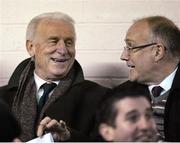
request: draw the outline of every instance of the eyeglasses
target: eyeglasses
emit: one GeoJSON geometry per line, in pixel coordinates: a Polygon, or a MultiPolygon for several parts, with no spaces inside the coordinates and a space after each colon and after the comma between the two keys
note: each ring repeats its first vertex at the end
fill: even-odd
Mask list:
{"type": "Polygon", "coordinates": [[[125,50],[129,53],[133,53],[131,52],[135,49],[141,49],[154,45],[158,44],[156,43],[149,43],[151,44],[147,44],[133,47],[129,46],[125,46],[124,49],[125,50]]]}

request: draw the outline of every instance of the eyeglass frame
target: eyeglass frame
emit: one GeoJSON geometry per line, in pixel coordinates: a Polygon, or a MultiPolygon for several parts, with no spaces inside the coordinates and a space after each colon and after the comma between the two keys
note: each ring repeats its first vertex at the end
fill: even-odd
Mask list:
{"type": "Polygon", "coordinates": [[[132,50],[137,49],[141,49],[151,46],[158,44],[156,43],[148,43],[150,44],[146,44],[138,46],[133,47],[129,46],[125,46],[124,49],[129,53],[131,53],[132,50]]]}

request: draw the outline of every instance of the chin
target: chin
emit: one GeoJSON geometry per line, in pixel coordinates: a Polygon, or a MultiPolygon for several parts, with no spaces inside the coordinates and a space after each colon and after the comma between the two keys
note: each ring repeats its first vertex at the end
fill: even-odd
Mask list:
{"type": "Polygon", "coordinates": [[[68,73],[58,73],[54,75],[59,78],[64,78],[67,74],[68,73]]]}
{"type": "Polygon", "coordinates": [[[129,74],[128,79],[132,82],[138,82],[139,80],[137,75],[133,74],[129,74]]]}
{"type": "Polygon", "coordinates": [[[130,76],[128,78],[131,82],[135,82],[136,80],[136,79],[130,76]]]}
{"type": "Polygon", "coordinates": [[[59,80],[60,79],[66,76],[67,73],[64,71],[51,71],[51,76],[54,78],[59,80]]]}

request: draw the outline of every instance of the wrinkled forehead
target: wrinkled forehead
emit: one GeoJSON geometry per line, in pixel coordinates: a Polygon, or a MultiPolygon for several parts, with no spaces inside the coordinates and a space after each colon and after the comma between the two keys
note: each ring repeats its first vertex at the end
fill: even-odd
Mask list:
{"type": "Polygon", "coordinates": [[[58,20],[54,19],[52,20],[48,19],[44,19],[38,24],[36,32],[36,36],[43,36],[43,37],[51,35],[54,36],[61,36],[70,37],[74,39],[77,39],[75,38],[76,36],[74,26],[69,22],[62,20],[58,20]]]}

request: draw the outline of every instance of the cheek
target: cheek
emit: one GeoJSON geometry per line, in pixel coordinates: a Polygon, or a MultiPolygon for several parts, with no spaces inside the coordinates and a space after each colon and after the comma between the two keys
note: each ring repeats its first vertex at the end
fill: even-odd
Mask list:
{"type": "Polygon", "coordinates": [[[76,52],[75,49],[76,48],[70,48],[72,49],[68,49],[69,56],[70,55],[72,56],[70,57],[75,57],[76,52]]]}
{"type": "Polygon", "coordinates": [[[136,130],[135,126],[131,124],[131,126],[129,123],[123,122],[125,123],[122,123],[118,126],[117,127],[115,133],[116,140],[117,139],[123,141],[133,141],[130,139],[132,139],[134,134],[136,131],[136,130]]]}
{"type": "Polygon", "coordinates": [[[37,50],[35,56],[35,58],[36,64],[42,68],[43,67],[46,69],[48,67],[49,63],[50,62],[48,57],[46,53],[43,51],[37,50]]]}
{"type": "Polygon", "coordinates": [[[141,60],[137,60],[137,62],[135,64],[135,71],[139,74],[140,74],[141,77],[143,74],[147,74],[150,70],[152,66],[152,62],[150,58],[149,60],[148,56],[147,58],[142,58],[141,60]]]}
{"type": "Polygon", "coordinates": [[[138,79],[140,77],[138,76],[139,74],[138,70],[134,69],[130,69],[129,72],[129,73],[128,77],[130,81],[134,81],[138,79]]]}
{"type": "Polygon", "coordinates": [[[152,59],[151,55],[143,54],[145,55],[141,55],[138,61],[138,65],[142,67],[148,67],[153,63],[153,59],[152,59]]]}
{"type": "Polygon", "coordinates": [[[128,128],[125,129],[125,128],[118,129],[116,132],[115,137],[117,141],[132,141],[133,136],[135,133],[135,132],[132,128],[131,126],[128,130],[128,128]]]}
{"type": "Polygon", "coordinates": [[[151,126],[155,131],[156,129],[156,124],[154,118],[153,118],[151,122],[151,126]]]}
{"type": "Polygon", "coordinates": [[[43,58],[43,56],[45,52],[44,53],[45,49],[42,47],[36,47],[35,52],[35,57],[39,59],[43,58]]]}

